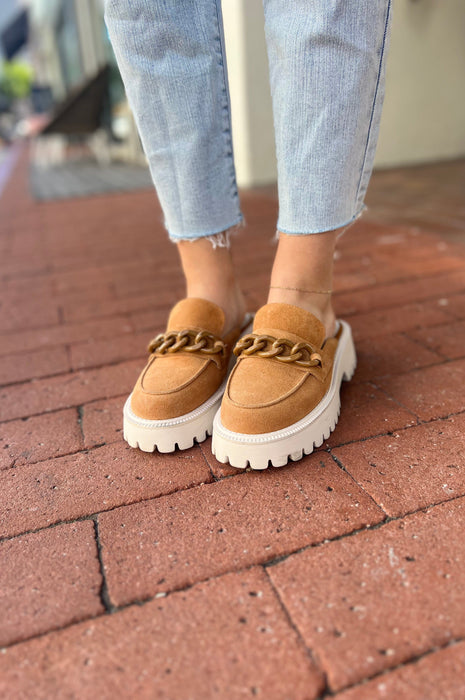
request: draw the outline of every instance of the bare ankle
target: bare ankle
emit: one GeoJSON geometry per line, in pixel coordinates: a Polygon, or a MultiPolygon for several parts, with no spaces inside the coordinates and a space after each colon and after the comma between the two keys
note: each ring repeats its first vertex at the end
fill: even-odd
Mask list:
{"type": "Polygon", "coordinates": [[[331,295],[327,294],[320,294],[304,292],[298,289],[286,289],[278,287],[270,287],[268,298],[268,303],[286,303],[295,305],[308,311],[317,317],[323,324],[326,330],[326,337],[330,337],[335,334],[336,326],[336,318],[332,304],[331,295]]]}
{"type": "Polygon", "coordinates": [[[246,302],[237,282],[230,284],[221,284],[213,285],[208,283],[203,285],[198,284],[194,285],[187,285],[187,297],[193,297],[207,299],[221,307],[225,315],[224,334],[228,333],[232,329],[240,324],[246,312],[246,302]]]}
{"type": "Polygon", "coordinates": [[[213,246],[209,239],[201,238],[195,241],[179,241],[178,249],[186,282],[186,296],[208,299],[222,308],[225,314],[225,321],[224,332],[226,333],[240,323],[245,314],[246,306],[244,298],[235,277],[230,248],[221,245],[213,246]]]}

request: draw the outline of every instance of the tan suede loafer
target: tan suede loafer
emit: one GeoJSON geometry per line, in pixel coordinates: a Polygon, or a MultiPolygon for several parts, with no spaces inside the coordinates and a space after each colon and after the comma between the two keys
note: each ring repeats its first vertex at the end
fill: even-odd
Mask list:
{"type": "Polygon", "coordinates": [[[239,468],[265,469],[269,464],[276,467],[286,465],[289,458],[294,461],[311,452],[327,438],[336,425],[340,409],[340,386],[343,379],[350,380],[356,367],[356,355],[350,327],[345,321],[338,320],[336,335],[325,340],[325,327],[314,315],[299,307],[282,303],[272,303],[264,306],[257,312],[252,333],[241,338],[233,349],[238,359],[229,377],[220,408],[214,418],[212,449],[218,460],[239,468]]]}
{"type": "Polygon", "coordinates": [[[132,446],[148,452],[172,452],[178,447],[182,450],[192,446],[195,440],[202,441],[212,432],[213,418],[220,404],[228,373],[235,361],[232,350],[239,337],[251,326],[252,314],[247,314],[240,326],[223,335],[224,313],[220,307],[206,299],[186,298],[176,304],[170,314],[166,332],[158,335],[149,345],[150,357],[124,407],[124,439],[132,446]]]}

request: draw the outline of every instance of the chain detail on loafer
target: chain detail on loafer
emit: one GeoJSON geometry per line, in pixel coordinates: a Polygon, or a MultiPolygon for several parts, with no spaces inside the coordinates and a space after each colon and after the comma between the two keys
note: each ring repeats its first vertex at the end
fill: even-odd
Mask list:
{"type": "Polygon", "coordinates": [[[162,354],[167,352],[172,353],[179,351],[198,352],[208,355],[220,354],[225,358],[227,346],[222,340],[210,332],[203,330],[199,331],[194,329],[186,329],[179,331],[171,331],[157,335],[149,344],[147,349],[149,353],[162,354]]]}
{"type": "Polygon", "coordinates": [[[280,361],[286,363],[295,363],[302,367],[307,367],[322,366],[322,358],[320,354],[314,350],[310,344],[306,342],[302,342],[294,343],[286,338],[277,338],[268,335],[252,334],[247,335],[240,339],[234,348],[233,351],[236,356],[243,354],[248,356],[256,354],[264,358],[275,358],[280,361]],[[289,348],[289,354],[284,355],[285,350],[289,348]]]}

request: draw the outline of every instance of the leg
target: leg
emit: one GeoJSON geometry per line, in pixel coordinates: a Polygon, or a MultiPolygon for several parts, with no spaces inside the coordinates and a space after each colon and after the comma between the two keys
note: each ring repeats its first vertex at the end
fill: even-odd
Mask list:
{"type": "Polygon", "coordinates": [[[177,244],[187,285],[187,297],[178,302],[170,312],[166,332],[158,335],[149,345],[150,357],[124,407],[124,437],[130,445],[150,452],[156,449],[165,452],[191,447],[194,440],[202,441],[211,432],[214,413],[220,403],[233,346],[249,321],[244,315],[244,303],[233,274],[227,233],[242,220],[236,184],[231,137],[229,101],[220,0],[105,0],[105,17],[130,104],[133,110],[162,208],[169,237],[177,244]]]}
{"type": "Polygon", "coordinates": [[[134,114],[165,218],[165,224],[172,239],[196,238],[224,231],[242,221],[236,185],[231,136],[229,102],[220,0],[130,0],[105,0],[105,19],[130,104],[134,114]]]}
{"type": "Polygon", "coordinates": [[[264,0],[266,28],[278,163],[279,219],[279,244],[274,263],[268,303],[256,313],[253,333],[242,338],[235,349],[238,359],[228,382],[219,413],[215,416],[212,448],[218,459],[238,467],[266,468],[270,463],[279,467],[310,453],[328,437],[339,417],[341,381],[352,377],[357,362],[349,324],[341,320],[336,324],[330,298],[335,240],[363,211],[363,200],[372,168],[383,94],[386,39],[389,33],[390,0],[294,0],[289,3],[278,0],[264,0]]]}
{"type": "Polygon", "coordinates": [[[187,283],[187,295],[204,297],[224,307],[227,325],[233,325],[243,314],[243,300],[233,276],[229,251],[198,239],[224,232],[242,222],[235,176],[231,133],[229,95],[220,0],[105,0],[105,18],[129,101],[133,111],[171,240],[182,243],[178,248],[187,283]]]}
{"type": "MultiPolygon", "coordinates": [[[[333,255],[336,237],[363,212],[363,202],[372,169],[384,93],[385,60],[390,24],[390,0],[320,0],[310,3],[305,0],[283,3],[279,0],[264,0],[267,43],[273,104],[278,164],[278,182],[280,209],[277,228],[281,233],[270,285],[314,290],[331,288],[333,255]]],[[[283,301],[301,306],[316,314],[325,324],[328,336],[334,331],[334,315],[328,296],[271,288],[269,301],[283,301]]]]}

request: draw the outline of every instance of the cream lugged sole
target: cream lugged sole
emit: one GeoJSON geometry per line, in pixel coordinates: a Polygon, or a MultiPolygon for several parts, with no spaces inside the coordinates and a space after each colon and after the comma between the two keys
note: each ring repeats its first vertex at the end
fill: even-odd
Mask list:
{"type": "Polygon", "coordinates": [[[356,366],[356,354],[350,327],[346,322],[340,320],[343,329],[335,356],[331,384],[327,392],[316,408],[302,419],[281,430],[268,433],[256,434],[235,433],[225,428],[221,422],[220,409],[215,415],[213,427],[212,452],[221,463],[228,463],[234,467],[243,469],[249,466],[253,469],[260,470],[266,469],[269,465],[276,467],[287,465],[289,459],[295,461],[312,452],[315,447],[319,447],[335,427],[339,416],[340,408],[340,387],[343,380],[351,380],[356,366]]]}
{"type": "MultiPolygon", "coordinates": [[[[153,452],[157,450],[162,453],[174,452],[177,447],[181,450],[191,448],[196,440],[199,444],[212,434],[213,419],[220,405],[227,381],[227,377],[219,388],[206,402],[192,411],[176,418],[160,420],[150,420],[139,417],[131,409],[131,394],[126,401],[123,410],[123,437],[131,447],[140,449],[145,452],[153,452]]],[[[244,327],[242,334],[251,332],[253,321],[253,314],[247,313],[244,320],[244,327]]],[[[228,369],[228,376],[236,361],[236,357],[231,353],[228,369]]]]}
{"type": "Polygon", "coordinates": [[[136,416],[131,409],[131,395],[126,401],[123,412],[124,421],[123,426],[123,436],[130,446],[146,452],[154,452],[156,448],[159,452],[166,453],[173,452],[177,447],[182,450],[193,446],[194,441],[201,442],[211,435],[213,419],[221,403],[226,384],[225,380],[220,388],[203,404],[193,411],[177,418],[161,420],[148,420],[136,416]]]}

